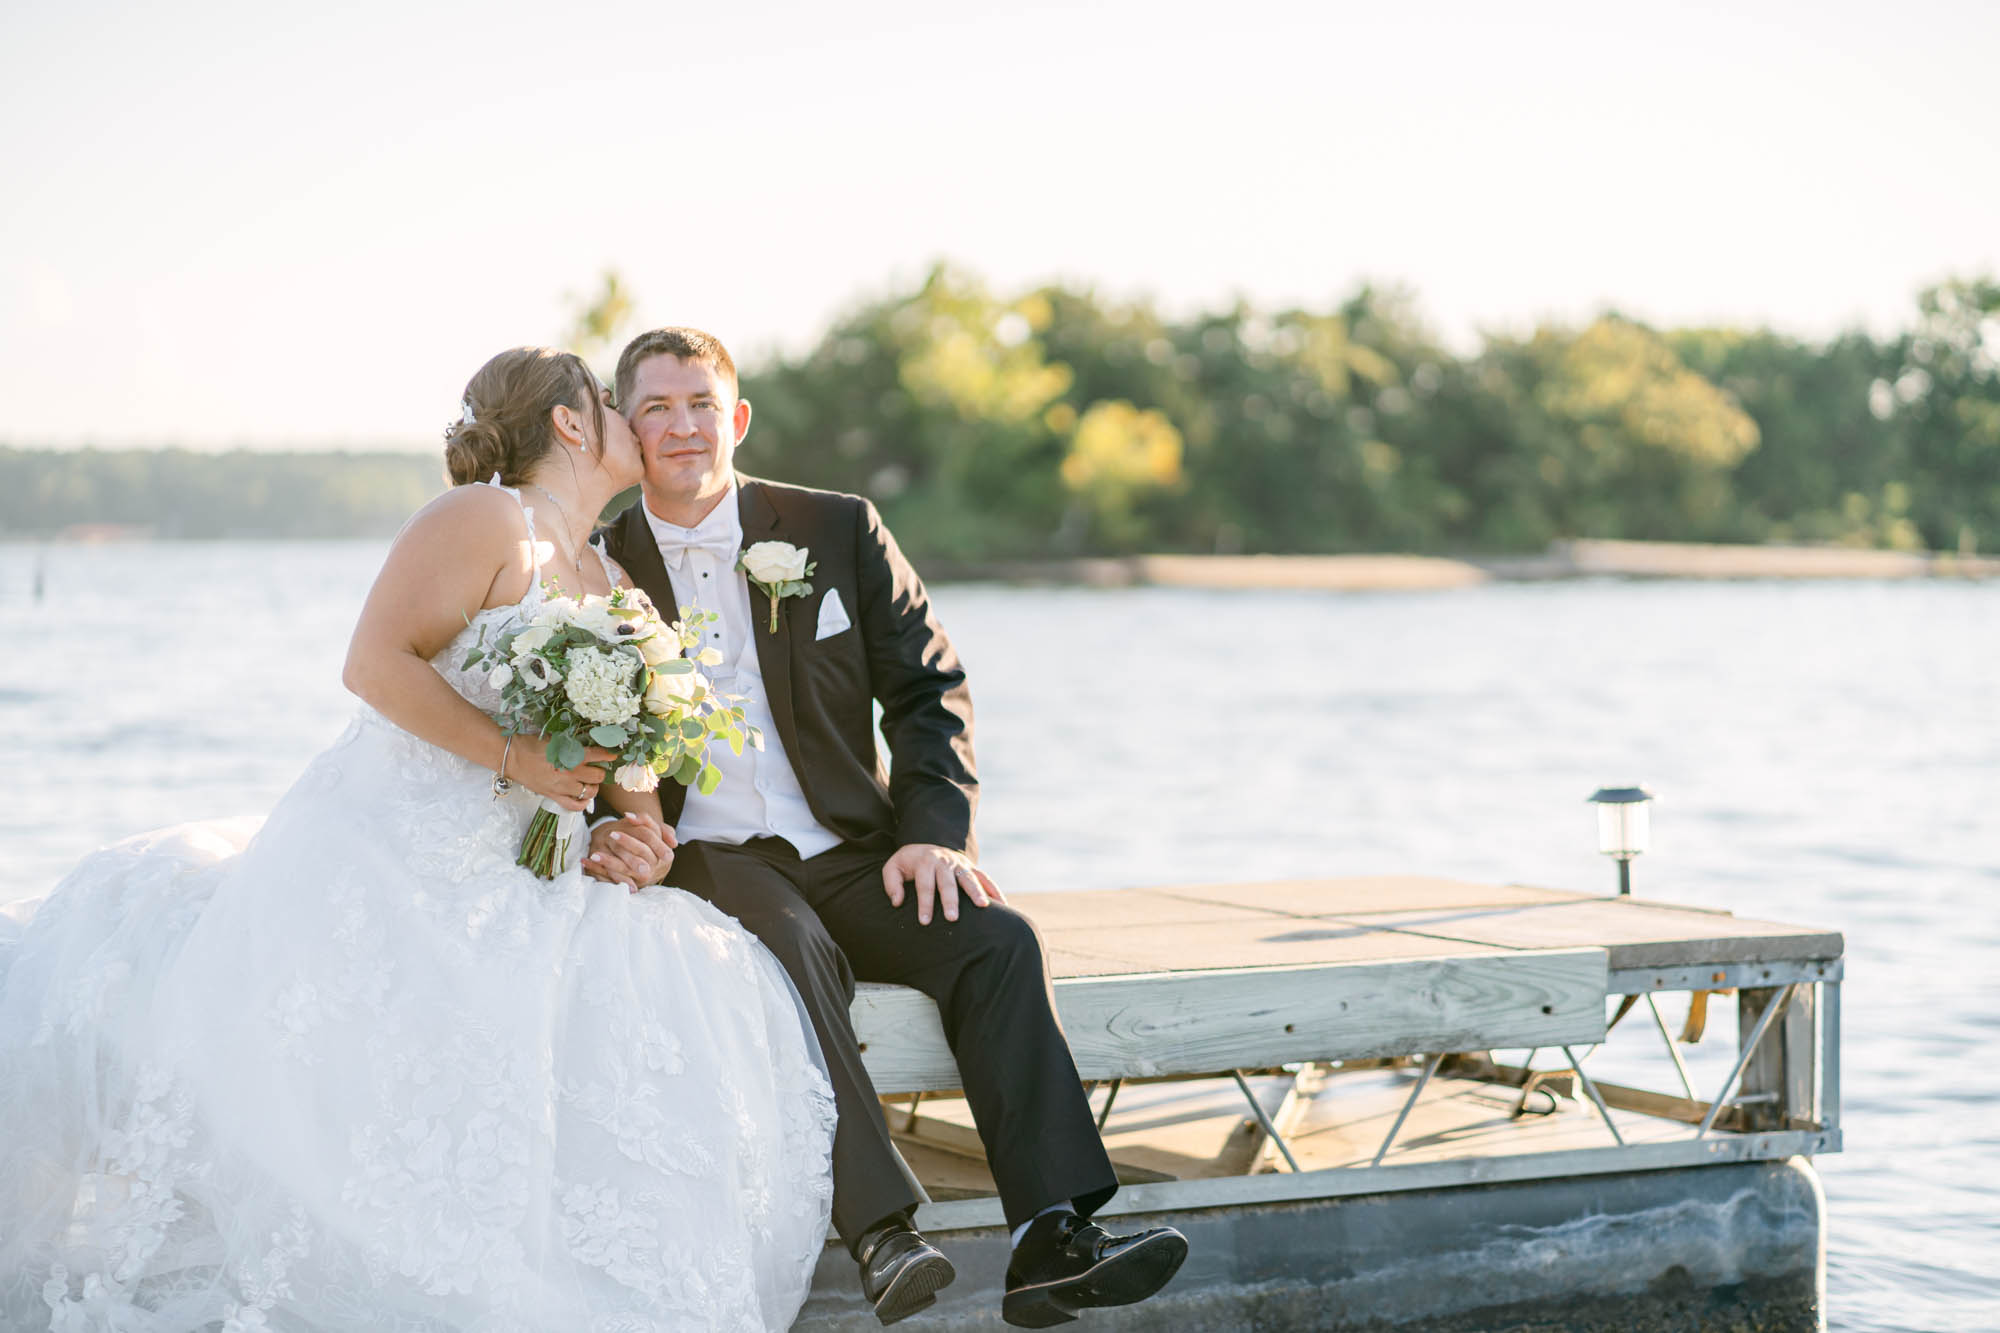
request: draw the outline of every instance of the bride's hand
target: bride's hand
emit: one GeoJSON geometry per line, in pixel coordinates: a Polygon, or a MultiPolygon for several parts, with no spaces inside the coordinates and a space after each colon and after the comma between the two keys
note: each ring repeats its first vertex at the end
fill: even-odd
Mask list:
{"type": "Polygon", "coordinates": [[[675,832],[648,812],[628,812],[617,820],[598,824],[592,831],[590,848],[583,865],[584,874],[600,880],[622,884],[633,893],[662,881],[674,862],[675,832]]]}
{"type": "Polygon", "coordinates": [[[605,777],[608,765],[617,759],[617,753],[600,747],[589,747],[583,763],[574,769],[559,768],[549,762],[540,743],[534,738],[524,738],[528,744],[516,744],[509,759],[506,776],[569,810],[582,811],[590,805],[605,777]]]}

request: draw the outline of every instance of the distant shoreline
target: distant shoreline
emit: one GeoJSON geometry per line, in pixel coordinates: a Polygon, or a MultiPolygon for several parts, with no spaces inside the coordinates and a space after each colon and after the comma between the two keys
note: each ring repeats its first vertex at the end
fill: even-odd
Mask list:
{"type": "Polygon", "coordinates": [[[1324,590],[1333,591],[1447,589],[1497,582],[1535,582],[1596,577],[1691,580],[2000,579],[2000,558],[1934,553],[1840,548],[1598,540],[1557,541],[1543,555],[1459,558],[1403,555],[1277,555],[1221,556],[1162,555],[1041,561],[925,562],[926,576],[934,582],[995,582],[1066,586],[1324,590]]]}
{"type": "MultiPolygon", "coordinates": [[[[1036,560],[957,561],[919,558],[920,571],[933,583],[999,583],[1036,586],[1213,588],[1251,590],[1387,591],[1462,588],[1491,583],[1541,582],[1585,578],[1720,581],[1767,580],[1886,580],[1941,579],[2000,580],[2000,557],[1863,549],[1577,539],[1557,542],[1541,555],[1450,557],[1389,554],[1293,555],[1153,555],[1036,560]]],[[[300,537],[251,534],[195,538],[166,537],[133,525],[93,524],[50,535],[0,532],[0,545],[58,550],[83,546],[223,541],[387,541],[390,533],[300,537]]]]}

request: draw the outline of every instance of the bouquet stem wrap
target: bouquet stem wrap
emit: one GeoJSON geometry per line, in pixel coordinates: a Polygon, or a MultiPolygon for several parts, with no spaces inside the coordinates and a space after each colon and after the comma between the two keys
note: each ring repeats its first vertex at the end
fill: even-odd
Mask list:
{"type": "Polygon", "coordinates": [[[583,821],[582,813],[566,809],[543,797],[524,836],[516,864],[528,868],[542,879],[551,879],[566,866],[569,848],[583,821]]]}

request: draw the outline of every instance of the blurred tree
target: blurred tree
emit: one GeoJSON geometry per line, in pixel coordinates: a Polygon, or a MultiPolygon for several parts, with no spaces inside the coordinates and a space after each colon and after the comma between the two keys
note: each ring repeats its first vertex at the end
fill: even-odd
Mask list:
{"type": "Polygon", "coordinates": [[[1861,332],[1843,334],[1821,348],[1762,330],[1697,329],[1673,332],[1667,340],[1684,362],[1735,398],[1758,425],[1759,445],[1736,466],[1730,482],[1738,509],[1729,534],[1736,540],[1814,541],[1861,545],[1910,545],[1915,531],[1895,512],[1896,486],[1909,467],[1902,428],[1882,406],[1883,376],[1892,374],[1892,353],[1861,332]]]}
{"type": "Polygon", "coordinates": [[[2000,282],[1985,277],[1945,282],[1921,293],[1917,324],[1895,342],[1893,366],[1879,399],[1906,434],[1908,461],[1903,480],[1908,484],[1915,540],[1935,548],[1991,549],[2000,544],[2000,282]]]}
{"type": "Polygon", "coordinates": [[[1114,549],[1138,549],[1151,534],[1133,511],[1134,499],[1149,492],[1176,489],[1183,484],[1183,443],[1180,433],[1168,418],[1156,409],[1141,409],[1124,400],[1101,400],[1092,404],[1076,423],[1059,473],[1063,482],[1091,511],[1101,543],[1114,549]]]}
{"type": "Polygon", "coordinates": [[[1037,332],[1050,313],[1035,296],[1005,303],[968,275],[938,265],[914,293],[869,304],[838,322],[809,354],[744,375],[744,394],[754,402],[757,417],[743,455],[744,468],[810,484],[862,491],[878,500],[903,541],[914,549],[961,557],[1045,553],[1065,500],[1058,472],[1072,418],[1051,410],[1073,381],[1069,366],[1049,360],[1037,332]]]}
{"type": "Polygon", "coordinates": [[[571,294],[564,299],[570,310],[570,324],[560,344],[575,352],[589,364],[607,386],[611,383],[617,354],[627,333],[636,308],[631,292],[616,269],[608,268],[601,273],[596,290],[586,295],[571,294]]]}
{"type": "Polygon", "coordinates": [[[1511,455],[1499,471],[1507,493],[1491,496],[1493,534],[1501,545],[1537,545],[1560,535],[1720,541],[1732,535],[1731,472],[1758,444],[1758,425],[1730,395],[1685,365],[1661,335],[1630,321],[1608,315],[1580,331],[1546,327],[1526,340],[1495,339],[1486,351],[1487,382],[1510,426],[1511,455]]]}

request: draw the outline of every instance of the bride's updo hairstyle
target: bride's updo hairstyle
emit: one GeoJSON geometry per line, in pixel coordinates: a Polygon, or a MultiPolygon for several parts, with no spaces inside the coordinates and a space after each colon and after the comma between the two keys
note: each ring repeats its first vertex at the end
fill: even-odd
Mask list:
{"type": "Polygon", "coordinates": [[[558,445],[552,421],[552,410],[561,404],[591,419],[593,452],[602,452],[604,436],[604,408],[597,378],[576,354],[545,347],[517,347],[495,355],[468,381],[461,403],[461,418],[444,430],[446,471],[454,486],[499,477],[503,485],[520,486],[537,463],[558,445]]]}

